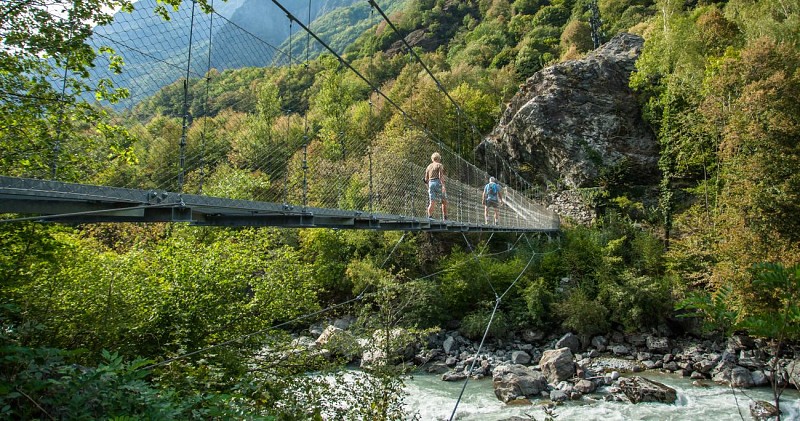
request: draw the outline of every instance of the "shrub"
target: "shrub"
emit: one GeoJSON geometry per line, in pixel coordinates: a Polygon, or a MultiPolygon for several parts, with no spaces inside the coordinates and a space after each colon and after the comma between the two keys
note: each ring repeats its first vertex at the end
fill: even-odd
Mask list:
{"type": "Polygon", "coordinates": [[[540,277],[526,288],[523,293],[527,308],[532,321],[533,327],[543,327],[550,323],[552,319],[552,305],[555,298],[553,293],[544,278],[540,277]]]}
{"type": "Polygon", "coordinates": [[[463,335],[468,338],[474,340],[480,340],[486,331],[487,338],[500,338],[506,336],[508,332],[508,322],[504,314],[498,310],[495,314],[489,326],[490,319],[492,315],[491,310],[486,309],[476,311],[465,316],[462,322],[460,330],[463,335]]]}
{"type": "Polygon", "coordinates": [[[558,302],[555,306],[555,314],[562,319],[562,326],[567,329],[574,331],[582,335],[592,335],[605,332],[609,324],[607,319],[608,309],[599,302],[589,298],[585,291],[581,289],[575,289],[562,301],[558,302]]]}

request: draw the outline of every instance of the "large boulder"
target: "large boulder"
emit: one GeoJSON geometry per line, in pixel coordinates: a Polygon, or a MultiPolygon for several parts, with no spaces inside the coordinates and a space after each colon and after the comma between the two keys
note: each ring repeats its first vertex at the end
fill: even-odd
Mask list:
{"type": "Polygon", "coordinates": [[[330,324],[315,341],[317,347],[325,351],[333,356],[341,356],[351,360],[361,351],[360,346],[354,336],[348,332],[330,324]]]}
{"type": "Polygon", "coordinates": [[[502,365],[495,368],[492,373],[494,392],[498,399],[506,403],[519,398],[538,395],[547,388],[547,383],[542,373],[525,366],[517,364],[502,365]]]}
{"type": "Polygon", "coordinates": [[[571,378],[575,375],[576,371],[575,365],[573,359],[573,355],[569,348],[564,347],[557,349],[544,351],[539,363],[541,369],[548,382],[554,384],[571,378]]]}
{"type": "Polygon", "coordinates": [[[638,376],[620,379],[619,383],[619,387],[632,403],[647,402],[651,402],[674,403],[677,399],[677,394],[675,389],[658,382],[650,380],[646,378],[638,376]]]}
{"type": "MultiPolygon", "coordinates": [[[[544,68],[529,78],[508,104],[497,126],[478,148],[477,153],[489,157],[496,153],[510,161],[528,165],[533,170],[532,176],[539,183],[561,183],[568,188],[596,187],[599,176],[606,170],[625,168],[630,179],[638,184],[648,184],[657,181],[658,145],[652,130],[641,120],[641,111],[634,93],[629,86],[629,79],[645,40],[637,35],[622,33],[581,59],[567,61],[544,68]]],[[[502,173],[502,168],[490,168],[491,173],[502,173]]],[[[489,168],[493,165],[490,159],[486,159],[489,168]]]]}

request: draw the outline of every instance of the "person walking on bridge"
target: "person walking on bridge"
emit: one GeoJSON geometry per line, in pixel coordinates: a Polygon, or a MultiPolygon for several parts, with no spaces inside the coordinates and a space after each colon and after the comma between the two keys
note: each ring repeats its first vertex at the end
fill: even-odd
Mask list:
{"type": "Polygon", "coordinates": [[[424,180],[428,187],[429,199],[429,204],[427,210],[427,214],[428,218],[432,218],[432,214],[434,207],[434,202],[441,202],[442,219],[447,220],[447,203],[445,183],[445,170],[441,160],[441,154],[435,151],[431,156],[431,164],[428,165],[425,171],[424,180]]]}
{"type": "Polygon", "coordinates": [[[488,224],[488,214],[489,208],[492,208],[494,212],[494,224],[497,225],[498,221],[498,212],[499,206],[503,204],[502,190],[500,186],[496,181],[496,178],[492,176],[489,180],[489,183],[485,185],[482,198],[484,208],[485,224],[488,224]]]}

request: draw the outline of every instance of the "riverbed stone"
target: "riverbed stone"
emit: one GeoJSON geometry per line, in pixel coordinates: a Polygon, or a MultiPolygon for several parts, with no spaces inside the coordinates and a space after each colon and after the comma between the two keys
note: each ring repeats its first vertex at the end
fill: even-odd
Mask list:
{"type": "Polygon", "coordinates": [[[764,386],[769,384],[769,379],[765,373],[761,370],[756,370],[751,372],[752,379],[753,381],[753,385],[757,387],[764,386]]]}
{"type": "Polygon", "coordinates": [[[459,381],[463,380],[467,378],[467,374],[462,371],[451,371],[447,372],[442,375],[442,380],[445,381],[459,381]]]}
{"type": "Polygon", "coordinates": [[[608,344],[608,343],[607,339],[603,336],[594,336],[591,341],[591,345],[601,352],[605,350],[608,344]]]}
{"type": "Polygon", "coordinates": [[[359,353],[360,347],[354,336],[348,332],[329,324],[315,342],[318,348],[327,350],[333,355],[343,356],[346,358],[351,359],[359,353]]]}
{"type": "Polygon", "coordinates": [[[630,351],[628,347],[624,345],[615,345],[611,347],[611,352],[615,355],[619,356],[620,355],[629,355],[630,351]]]}
{"type": "Polygon", "coordinates": [[[575,335],[570,332],[568,332],[557,341],[554,348],[561,348],[568,347],[572,353],[575,354],[579,352],[581,348],[581,342],[579,337],[575,335]]]}
{"type": "Polygon", "coordinates": [[[443,374],[448,372],[451,369],[444,362],[438,361],[440,362],[436,362],[432,363],[425,368],[425,371],[429,373],[439,374],[443,374]]]}
{"type": "Polygon", "coordinates": [[[789,383],[793,385],[795,388],[800,389],[800,359],[796,359],[789,363],[786,369],[789,383]]]}
{"type": "Polygon", "coordinates": [[[594,392],[596,388],[596,385],[592,380],[582,379],[575,384],[574,389],[582,394],[586,394],[594,392]]]}
{"type": "Polygon", "coordinates": [[[447,336],[444,341],[443,344],[443,348],[445,352],[445,353],[450,354],[454,351],[456,350],[456,343],[455,339],[451,336],[447,336]]]}
{"type": "Polygon", "coordinates": [[[493,386],[496,397],[500,400],[506,403],[519,397],[526,397],[536,395],[547,388],[547,383],[542,373],[525,366],[518,364],[510,364],[496,367],[492,373],[493,386]]]}
{"type": "Polygon", "coordinates": [[[550,391],[549,396],[550,400],[554,402],[563,402],[569,399],[568,395],[564,391],[556,389],[550,391]]]}
{"type": "Polygon", "coordinates": [[[708,359],[703,359],[693,364],[693,368],[697,371],[701,373],[707,374],[711,372],[711,370],[716,366],[716,361],[708,359]]]}
{"type": "Polygon", "coordinates": [[[713,381],[720,383],[729,383],[731,378],[731,371],[736,365],[729,361],[721,360],[715,367],[711,372],[711,377],[713,381]]]}
{"type": "Polygon", "coordinates": [[[527,352],[523,351],[514,351],[511,356],[511,360],[512,364],[526,364],[530,363],[531,359],[531,357],[527,352]]]}
{"type": "Polygon", "coordinates": [[[646,341],[646,346],[649,351],[653,353],[662,354],[670,352],[670,346],[669,339],[664,337],[647,336],[646,341]]]}
{"type": "Polygon", "coordinates": [[[634,347],[641,347],[646,346],[647,342],[647,338],[645,335],[636,333],[637,334],[629,334],[625,336],[626,342],[630,344],[634,347]]]}
{"type": "MultiPolygon", "coordinates": [[[[614,357],[608,357],[604,356],[596,359],[592,363],[591,368],[598,372],[602,372],[615,371],[625,373],[629,372],[642,371],[643,367],[640,362],[614,357]]],[[[616,376],[620,376],[618,372],[616,376]]]]}
{"type": "Polygon", "coordinates": [[[521,332],[521,339],[528,343],[536,343],[540,341],[544,338],[544,332],[531,329],[526,329],[521,332]]]}
{"type": "Polygon", "coordinates": [[[749,406],[750,412],[754,420],[759,421],[765,421],[778,415],[778,409],[771,403],[761,400],[756,401],[752,401],[749,406]]]}
{"type": "Polygon", "coordinates": [[[672,388],[661,383],[638,376],[628,378],[624,378],[619,381],[619,387],[632,403],[649,402],[674,403],[677,399],[677,392],[672,388]]]}
{"type": "Polygon", "coordinates": [[[733,335],[728,338],[727,345],[726,349],[730,352],[737,352],[743,350],[747,350],[755,348],[755,343],[753,339],[746,335],[733,335]]]}
{"type": "Polygon", "coordinates": [[[545,351],[539,363],[542,373],[549,383],[556,383],[560,381],[568,379],[574,376],[576,371],[572,353],[568,347],[545,351]]]}
{"type": "Polygon", "coordinates": [[[747,368],[739,366],[731,368],[730,379],[730,383],[732,387],[741,388],[751,388],[754,384],[751,373],[747,368]]]}

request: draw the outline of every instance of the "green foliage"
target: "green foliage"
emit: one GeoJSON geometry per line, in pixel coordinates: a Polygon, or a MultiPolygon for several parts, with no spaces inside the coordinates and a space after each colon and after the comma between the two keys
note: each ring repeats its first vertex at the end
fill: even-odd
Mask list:
{"type": "Polygon", "coordinates": [[[609,312],[600,302],[590,299],[587,293],[581,289],[574,289],[560,301],[555,304],[554,310],[560,320],[562,320],[561,324],[564,328],[582,335],[594,335],[600,333],[606,332],[609,326],[607,319],[609,312]]]}
{"type": "Polygon", "coordinates": [[[526,287],[523,293],[529,315],[532,320],[532,328],[544,328],[549,327],[553,320],[552,313],[556,295],[551,286],[542,276],[526,287]]]}
{"type": "Polygon", "coordinates": [[[800,336],[800,268],[798,264],[788,267],[778,263],[759,263],[752,266],[753,278],[752,290],[745,295],[739,295],[731,288],[726,286],[711,292],[693,292],[677,303],[677,309],[690,311],[689,316],[701,317],[707,329],[718,329],[728,333],[742,329],[754,336],[775,339],[780,343],[797,340],[800,336]]]}
{"type": "Polygon", "coordinates": [[[485,308],[466,315],[463,319],[459,331],[466,337],[473,340],[481,340],[485,334],[487,338],[504,338],[509,332],[509,327],[505,315],[501,312],[495,312],[493,316],[490,308],[485,308]]]}
{"type": "Polygon", "coordinates": [[[600,293],[598,298],[609,311],[610,320],[621,325],[625,331],[635,331],[645,328],[654,328],[661,322],[672,307],[669,284],[660,279],[644,275],[637,276],[629,271],[624,271],[615,282],[605,282],[600,285],[600,293]]]}
{"type": "Polygon", "coordinates": [[[0,412],[4,418],[17,419],[146,419],[159,420],[182,419],[204,419],[208,417],[240,417],[246,414],[251,417],[265,419],[252,412],[247,405],[241,405],[229,396],[212,394],[197,393],[192,396],[182,396],[174,390],[159,387],[147,381],[152,371],[146,368],[153,362],[139,358],[127,362],[118,354],[103,350],[97,366],[82,366],[70,362],[76,353],[48,347],[32,347],[25,344],[33,337],[42,334],[41,326],[28,324],[16,325],[10,320],[19,310],[7,305],[2,308],[0,319],[3,328],[0,334],[0,348],[3,357],[0,361],[0,412]]]}

